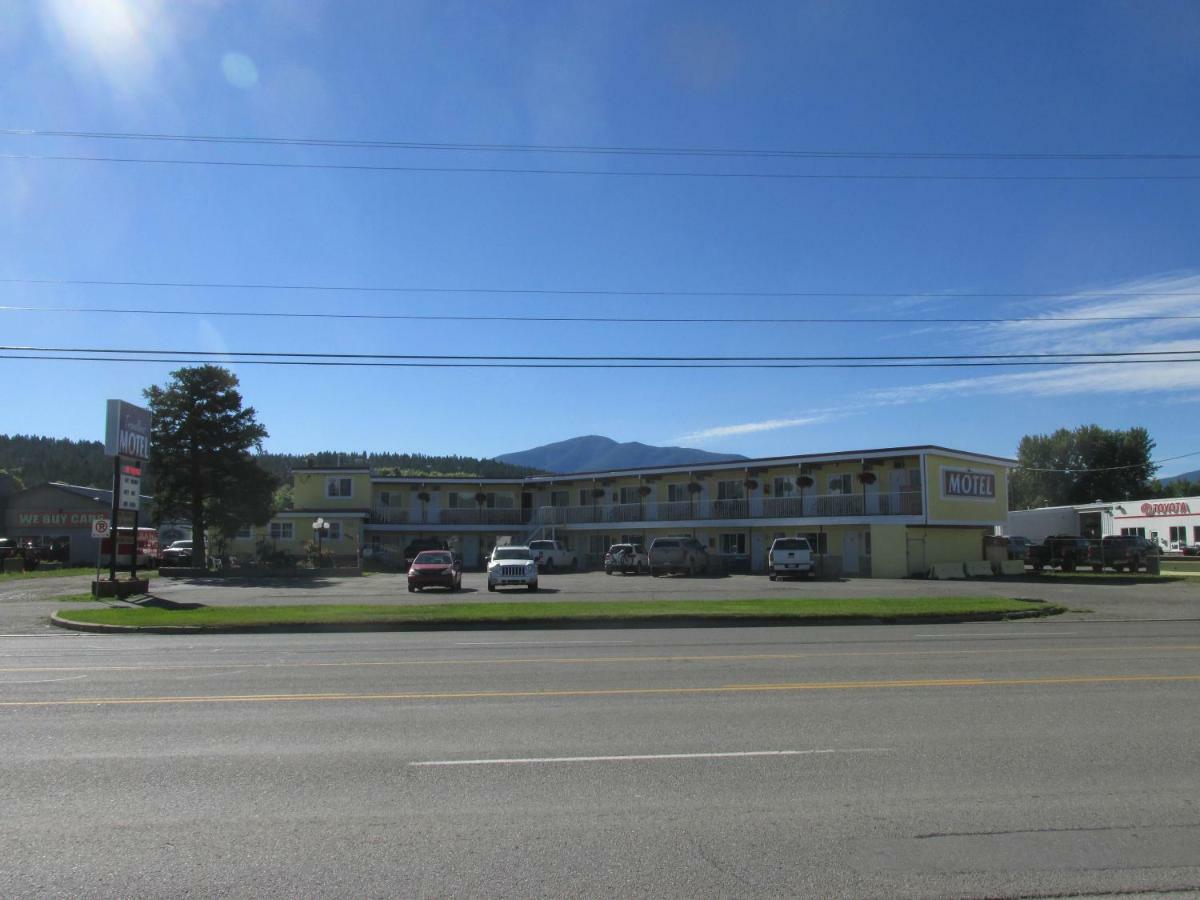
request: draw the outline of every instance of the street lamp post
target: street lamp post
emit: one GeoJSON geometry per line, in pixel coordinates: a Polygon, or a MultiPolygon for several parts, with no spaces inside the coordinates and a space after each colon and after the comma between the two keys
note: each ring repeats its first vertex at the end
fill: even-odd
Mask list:
{"type": "Polygon", "coordinates": [[[316,564],[318,568],[321,566],[322,556],[322,548],[323,538],[328,532],[329,527],[322,517],[318,517],[313,523],[313,530],[317,539],[318,549],[316,564]]]}

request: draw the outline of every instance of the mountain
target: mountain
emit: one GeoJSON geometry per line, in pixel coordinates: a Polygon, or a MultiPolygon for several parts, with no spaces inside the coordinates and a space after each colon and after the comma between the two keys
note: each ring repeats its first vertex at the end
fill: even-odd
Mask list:
{"type": "Polygon", "coordinates": [[[1171,476],[1158,479],[1164,486],[1175,482],[1185,481],[1195,483],[1200,483],[1200,470],[1195,470],[1171,476]]]}
{"type": "Polygon", "coordinates": [[[522,451],[504,454],[496,457],[499,462],[530,467],[558,474],[656,466],[680,465],[742,460],[748,458],[737,454],[718,453],[691,448],[654,446],[636,442],[619,443],[604,436],[588,435],[548,444],[522,451]]]}

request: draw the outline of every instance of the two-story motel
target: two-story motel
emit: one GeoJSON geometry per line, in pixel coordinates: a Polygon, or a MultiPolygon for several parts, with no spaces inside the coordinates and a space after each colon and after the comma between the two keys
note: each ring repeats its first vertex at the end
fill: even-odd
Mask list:
{"type": "Polygon", "coordinates": [[[898,577],[925,572],[935,563],[982,559],[982,539],[1007,521],[1007,474],[1016,461],[929,445],[688,465],[512,478],[394,477],[373,474],[369,468],[304,468],[293,471],[294,510],[279,513],[264,529],[242,529],[230,550],[250,556],[261,539],[301,556],[317,517],[330,525],[324,546],[339,555],[388,551],[397,556],[417,537],[446,541],[472,567],[497,543],[523,543],[536,538],[555,538],[577,552],[581,565],[596,566],[612,542],[648,542],[659,536],[693,535],[732,567],[764,572],[767,551],[774,537],[804,535],[825,558],[829,569],[851,575],[898,577]]]}

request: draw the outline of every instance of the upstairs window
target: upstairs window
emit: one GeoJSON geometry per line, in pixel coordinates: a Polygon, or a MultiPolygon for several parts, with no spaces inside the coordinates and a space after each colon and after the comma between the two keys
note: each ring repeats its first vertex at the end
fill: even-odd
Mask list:
{"type": "Polygon", "coordinates": [[[328,477],[326,480],[326,498],[349,498],[353,496],[353,482],[351,478],[347,477],[328,477]]]}

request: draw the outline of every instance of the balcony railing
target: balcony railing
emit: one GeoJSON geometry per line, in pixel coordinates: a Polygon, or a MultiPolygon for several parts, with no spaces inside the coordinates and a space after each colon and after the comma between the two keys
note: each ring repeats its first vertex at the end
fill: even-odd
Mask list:
{"type": "Polygon", "coordinates": [[[469,524],[488,525],[505,525],[522,524],[528,520],[529,513],[519,508],[466,508],[443,508],[438,512],[439,524],[448,525],[465,525],[469,524]]]}
{"type": "Polygon", "coordinates": [[[410,511],[403,508],[384,506],[377,506],[372,510],[371,517],[373,522],[381,524],[404,524],[410,521],[410,511]]]}
{"type": "Polygon", "coordinates": [[[734,500],[648,501],[630,504],[597,504],[593,506],[539,507],[537,521],[543,525],[595,524],[632,522],[663,522],[693,520],[803,518],[834,518],[864,516],[912,516],[922,514],[922,495],[920,491],[893,494],[857,494],[807,495],[802,497],[738,499],[734,500]]]}

